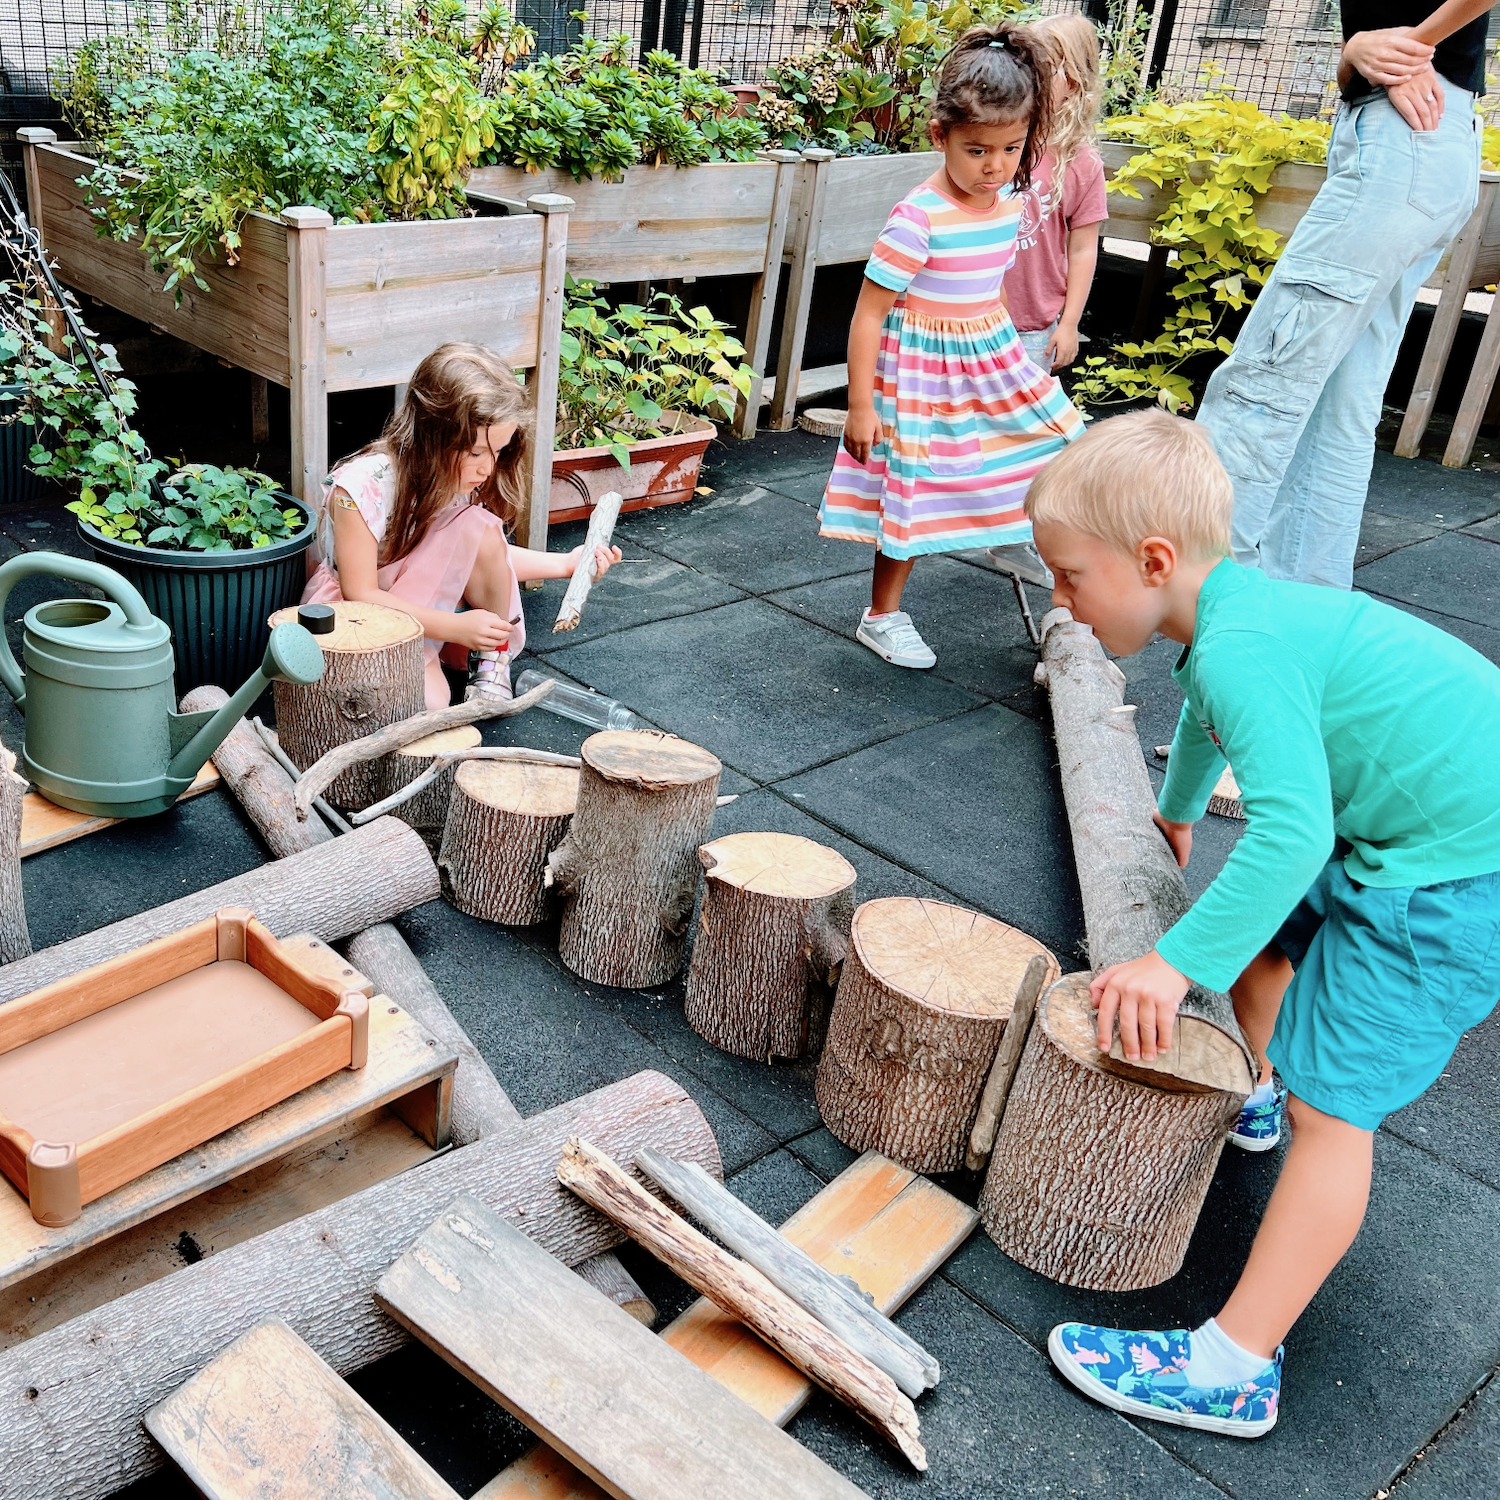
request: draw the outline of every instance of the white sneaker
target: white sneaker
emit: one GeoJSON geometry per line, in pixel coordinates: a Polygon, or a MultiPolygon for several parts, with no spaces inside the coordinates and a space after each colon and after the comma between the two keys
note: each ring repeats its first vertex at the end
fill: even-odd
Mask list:
{"type": "Polygon", "coordinates": [[[992,547],[987,550],[987,556],[992,565],[1002,572],[1038,586],[1050,589],[1054,586],[1054,578],[1031,541],[992,547]]]}
{"type": "Polygon", "coordinates": [[[508,652],[499,653],[490,651],[477,653],[477,659],[469,674],[469,680],[465,693],[465,701],[471,701],[477,698],[490,698],[508,701],[513,698],[508,652]]]}
{"type": "Polygon", "coordinates": [[[905,668],[926,669],[935,665],[936,655],[921,637],[907,613],[898,611],[874,619],[862,617],[855,638],[889,663],[905,668]]]}

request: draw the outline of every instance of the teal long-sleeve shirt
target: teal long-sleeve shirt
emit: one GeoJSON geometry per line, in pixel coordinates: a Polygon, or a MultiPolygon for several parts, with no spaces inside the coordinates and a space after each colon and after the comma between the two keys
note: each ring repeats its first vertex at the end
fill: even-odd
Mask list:
{"type": "Polygon", "coordinates": [[[1190,823],[1201,817],[1227,756],[1238,784],[1248,826],[1222,870],[1192,908],[1163,936],[1156,950],[1174,968],[1205,987],[1225,991],[1276,932],[1332,855],[1336,835],[1352,846],[1343,863],[1351,880],[1385,888],[1429,885],[1500,871],[1500,670],[1455,637],[1363,594],[1275,580],[1226,559],[1210,572],[1200,591],[1193,641],[1172,672],[1186,697],[1158,807],[1167,820],[1190,823]]]}

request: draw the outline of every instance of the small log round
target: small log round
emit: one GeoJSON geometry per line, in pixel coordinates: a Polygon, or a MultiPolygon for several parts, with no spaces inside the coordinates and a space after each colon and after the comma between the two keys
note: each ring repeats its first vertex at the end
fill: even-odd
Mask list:
{"type": "MultiPolygon", "coordinates": [[[[420,777],[429,767],[434,756],[477,746],[482,742],[481,732],[472,724],[430,734],[390,754],[377,763],[381,776],[380,798],[391,796],[420,777]]],[[[422,834],[429,847],[437,851],[447,819],[457,764],[441,770],[433,782],[393,811],[394,815],[422,834]]]]}
{"type": "Polygon", "coordinates": [[[564,840],[578,797],[579,771],[567,767],[516,761],[472,761],[459,764],[438,860],[446,898],[459,910],[484,920],[507,925],[530,925],[547,916],[546,867],[548,855],[564,840]]]}
{"type": "Polygon", "coordinates": [[[736,1055],[763,1061],[798,1058],[818,1046],[831,990],[847,948],[856,871],[842,855],[809,839],[774,831],[732,834],[702,846],[698,855],[707,875],[687,984],[684,1013],[690,1026],[713,1045],[736,1055]]]}
{"type": "Polygon", "coordinates": [[[559,956],[571,971],[594,984],[643,989],[668,982],[680,969],[701,870],[696,851],[709,832],[716,804],[721,763],[707,750],[657,731],[627,730],[595,733],[582,744],[577,810],[567,837],[548,858],[548,880],[567,897],[559,934],[559,956]]]}
{"type": "Polygon", "coordinates": [[[970,1129],[1014,999],[1031,957],[1040,953],[1049,964],[1049,983],[1059,971],[1049,950],[1025,934],[991,918],[949,904],[901,896],[866,902],[857,909],[816,1081],[817,1103],[830,1132],[855,1150],[876,1150],[918,1173],[952,1171],[963,1165],[970,1129]]]}
{"type": "MultiPolygon", "coordinates": [[[[413,617],[386,606],[340,600],[332,605],[337,625],[332,632],[313,636],[325,655],[325,673],[319,681],[306,685],[275,682],[274,700],[280,746],[300,770],[305,771],[329,750],[425,710],[423,634],[413,617]]],[[[349,810],[361,809],[381,799],[382,772],[374,762],[348,768],[329,787],[325,795],[333,805],[349,810]]],[[[294,606],[271,616],[272,626],[297,619],[294,606]]]]}
{"type": "MultiPolygon", "coordinates": [[[[1243,1101],[1243,1094],[1211,1089],[1111,1060],[1098,1052],[1088,973],[1056,983],[1040,1004],[1010,1093],[979,1204],[985,1230],[1003,1252],[1021,1264],[1062,1284],[1094,1290],[1127,1291],[1157,1286],[1179,1270],[1229,1129],[1243,1101]]],[[[1243,1066],[1237,1041],[1206,1026],[1202,1029],[1220,1038],[1228,1076],[1243,1066]]]]}

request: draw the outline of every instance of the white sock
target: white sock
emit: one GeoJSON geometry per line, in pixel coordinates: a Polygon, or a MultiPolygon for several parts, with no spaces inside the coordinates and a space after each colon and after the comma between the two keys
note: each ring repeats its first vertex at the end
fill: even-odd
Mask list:
{"type": "Polygon", "coordinates": [[[1270,1101],[1274,1091],[1274,1079],[1269,1079],[1257,1087],[1247,1099],[1244,1107],[1255,1107],[1270,1101]]]}
{"type": "Polygon", "coordinates": [[[1215,1319],[1211,1319],[1191,1333],[1189,1362],[1183,1375],[1191,1386],[1208,1389],[1245,1383],[1264,1371],[1272,1362],[1268,1357],[1250,1352],[1231,1340],[1219,1327],[1215,1319]]]}

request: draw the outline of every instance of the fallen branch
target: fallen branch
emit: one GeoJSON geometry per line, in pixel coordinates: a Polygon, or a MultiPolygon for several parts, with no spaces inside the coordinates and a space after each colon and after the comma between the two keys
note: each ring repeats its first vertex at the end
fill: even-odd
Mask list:
{"type": "Polygon", "coordinates": [[[965,1164],[969,1170],[980,1170],[985,1166],[992,1151],[1005,1105],[1048,972],[1046,961],[1039,954],[1031,959],[1023,977],[982,1095],[971,1133],[965,1164]]]}
{"type": "Polygon", "coordinates": [[[556,687],[554,679],[546,679],[521,697],[503,701],[483,694],[461,704],[414,715],[360,739],[344,743],[327,752],[300,776],[294,790],[294,803],[297,819],[305,820],[314,801],[342,772],[353,766],[379,758],[434,733],[488,719],[514,716],[536,705],[556,687]]]}
{"type": "Polygon", "coordinates": [[[417,778],[381,801],[349,817],[349,823],[357,826],[392,811],[417,795],[451,765],[470,760],[493,760],[555,765],[577,769],[582,762],[575,757],[521,747],[492,747],[478,746],[435,756],[427,769],[417,778]]]}
{"type": "Polygon", "coordinates": [[[578,626],[583,608],[596,577],[595,548],[609,546],[622,503],[621,493],[611,491],[602,496],[592,511],[579,563],[569,582],[552,633],[570,632],[578,626]]]}

